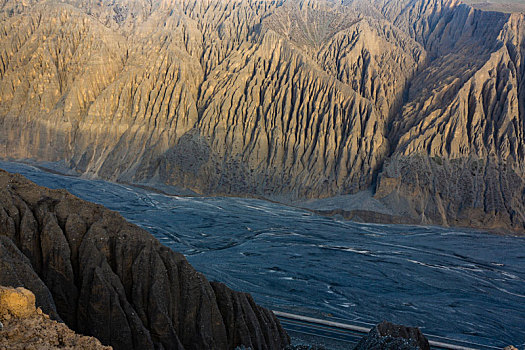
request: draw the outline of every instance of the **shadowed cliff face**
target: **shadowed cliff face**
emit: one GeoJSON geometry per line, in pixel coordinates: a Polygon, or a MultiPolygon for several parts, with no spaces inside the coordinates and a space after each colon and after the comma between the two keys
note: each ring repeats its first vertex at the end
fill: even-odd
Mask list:
{"type": "Polygon", "coordinates": [[[394,137],[398,138],[394,153],[384,166],[378,185],[377,197],[397,198],[393,202],[407,201],[417,222],[435,223],[497,229],[510,229],[523,232],[525,220],[523,208],[524,114],[525,97],[523,88],[524,66],[523,51],[525,24],[523,15],[509,15],[497,34],[490,25],[495,20],[502,21],[498,13],[480,13],[462,8],[469,20],[465,30],[472,33],[472,37],[480,39],[469,44],[464,38],[458,40],[466,44],[450,48],[450,52],[436,59],[412,81],[408,100],[394,123],[394,137]],[[472,57],[466,66],[462,57],[472,57]]]}
{"type": "Polygon", "coordinates": [[[163,246],[147,232],[127,222],[119,215],[101,206],[85,202],[64,191],[55,191],[40,187],[19,176],[0,171],[0,265],[10,267],[0,269],[0,283],[13,286],[23,286],[35,292],[38,305],[46,312],[59,317],[76,332],[97,337],[102,343],[111,345],[116,349],[231,349],[241,345],[255,349],[281,349],[290,341],[272,312],[257,306],[249,295],[232,291],[222,284],[208,282],[204,276],[194,270],[184,257],[163,246]]]}
{"type": "MultiPolygon", "coordinates": [[[[184,187],[204,194],[277,195],[293,199],[320,198],[366,190],[376,184],[376,179],[394,176],[401,183],[396,189],[379,180],[380,192],[405,198],[411,222],[454,223],[453,209],[458,207],[490,214],[488,204],[466,200],[455,170],[439,169],[448,187],[447,194],[424,185],[430,201],[443,201],[442,216],[422,215],[425,206],[414,208],[406,187],[423,186],[403,179],[414,178],[418,169],[404,175],[387,168],[400,161],[415,164],[428,156],[456,162],[482,161],[499,176],[510,168],[519,179],[525,178],[521,166],[523,155],[523,15],[479,11],[453,0],[389,1],[385,0],[321,1],[181,0],[127,1],[4,1],[0,5],[0,157],[64,160],[73,168],[86,175],[121,181],[163,183],[184,187]]],[[[512,186],[504,191],[513,198],[512,208],[497,207],[495,215],[503,217],[500,227],[523,229],[521,187],[512,186]]],[[[471,189],[476,197],[502,197],[502,191],[493,189],[493,175],[481,179],[463,174],[460,178],[480,184],[471,189]]],[[[484,226],[477,218],[468,225],[484,226]]]]}

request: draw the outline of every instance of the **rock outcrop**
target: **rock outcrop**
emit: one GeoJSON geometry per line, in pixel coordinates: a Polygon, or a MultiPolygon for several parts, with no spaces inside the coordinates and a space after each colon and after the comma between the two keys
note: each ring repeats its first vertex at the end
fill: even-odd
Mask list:
{"type": "Polygon", "coordinates": [[[18,289],[0,286],[0,317],[5,320],[12,317],[21,318],[26,318],[35,313],[36,313],[35,300],[34,294],[25,288],[16,288],[18,289]]]}
{"type": "Polygon", "coordinates": [[[29,349],[63,349],[72,350],[76,349],[95,350],[111,350],[111,347],[103,346],[96,338],[79,335],[68,328],[65,324],[51,320],[49,316],[43,313],[41,309],[35,307],[35,295],[25,288],[12,288],[0,286],[0,330],[0,349],[18,350],[29,349]]]}
{"type": "Polygon", "coordinates": [[[389,350],[430,350],[429,342],[418,328],[407,327],[394,324],[384,321],[372,329],[367,336],[361,339],[354,349],[355,350],[370,350],[374,349],[389,350]]]}
{"type": "Polygon", "coordinates": [[[0,157],[54,161],[62,160],[83,175],[128,182],[173,185],[204,194],[251,195],[290,200],[324,198],[373,190],[386,206],[405,205],[406,222],[477,226],[525,232],[523,189],[524,133],[524,14],[482,11],[455,0],[353,0],[349,1],[265,0],[157,0],[147,1],[32,0],[0,2],[0,157]],[[469,175],[464,169],[476,162],[478,168],[469,175]],[[518,180],[506,187],[510,178],[518,180]]]}
{"type": "Polygon", "coordinates": [[[101,206],[83,201],[64,191],[52,190],[37,186],[21,176],[0,172],[0,280],[3,284],[26,288],[35,292],[37,305],[52,316],[60,317],[70,328],[79,333],[96,337],[103,343],[118,349],[230,349],[243,345],[256,349],[281,349],[289,343],[289,339],[272,312],[257,306],[249,295],[233,291],[221,284],[210,284],[203,275],[195,271],[183,256],[163,246],[149,233],[125,221],[120,215],[101,206]]]}

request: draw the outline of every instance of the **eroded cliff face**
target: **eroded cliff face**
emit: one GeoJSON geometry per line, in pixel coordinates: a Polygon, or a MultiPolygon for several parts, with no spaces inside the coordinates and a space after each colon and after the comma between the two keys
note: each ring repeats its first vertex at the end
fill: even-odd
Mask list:
{"type": "Polygon", "coordinates": [[[55,318],[61,319],[72,329],[82,334],[94,336],[103,343],[117,349],[231,349],[242,345],[256,349],[280,349],[288,345],[289,339],[272,312],[258,306],[248,294],[235,292],[221,284],[208,282],[204,276],[193,269],[183,256],[163,246],[149,233],[127,222],[119,215],[101,206],[83,201],[64,191],[42,188],[19,176],[0,171],[0,267],[0,283],[15,287],[24,287],[34,292],[38,306],[55,318]]]}
{"type": "Polygon", "coordinates": [[[524,15],[511,15],[504,23],[500,32],[495,35],[489,25],[497,14],[491,13],[481,16],[475,11],[469,9],[467,29],[484,41],[475,45],[455,48],[448,54],[436,60],[415,79],[410,90],[410,97],[395,123],[398,140],[394,153],[385,165],[378,183],[377,196],[381,198],[388,196],[406,201],[413,210],[412,216],[423,222],[497,229],[510,229],[523,232],[525,218],[523,208],[524,172],[524,125],[523,121],[525,100],[523,80],[524,64],[523,54],[525,26],[524,15]],[[469,67],[454,66],[451,61],[458,61],[462,57],[472,57],[469,67]],[[449,84],[439,75],[447,73],[449,84]],[[414,91],[428,90],[423,93],[414,91]]]}
{"type": "MultiPolygon", "coordinates": [[[[378,199],[390,194],[404,199],[411,222],[458,223],[452,211],[461,208],[486,214],[504,217],[499,226],[523,230],[521,181],[504,191],[494,189],[494,175],[460,174],[440,164],[439,175],[448,188],[445,192],[407,179],[419,177],[431,158],[445,163],[481,162],[500,176],[511,170],[518,179],[525,178],[522,169],[523,145],[523,15],[478,11],[455,0],[374,1],[222,0],[89,1],[85,0],[17,1],[7,0],[0,4],[0,157],[62,160],[84,175],[120,181],[177,185],[204,194],[236,194],[301,199],[330,197],[378,187],[378,199]],[[432,201],[442,201],[439,216],[424,214],[426,204],[413,204],[408,188],[417,187],[432,201]],[[511,208],[466,199],[459,180],[480,183],[470,189],[476,198],[513,198],[511,208]],[[398,163],[415,165],[400,173],[398,163]],[[387,184],[401,182],[395,189],[387,184]]],[[[486,223],[476,219],[468,224],[482,227],[486,223]]]]}

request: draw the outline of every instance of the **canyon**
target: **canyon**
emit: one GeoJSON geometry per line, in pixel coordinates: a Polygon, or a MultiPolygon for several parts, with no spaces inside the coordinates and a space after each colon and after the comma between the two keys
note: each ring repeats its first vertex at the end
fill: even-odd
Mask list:
{"type": "Polygon", "coordinates": [[[486,12],[455,0],[349,0],[345,1],[311,0],[124,0],[4,0],[0,2],[0,158],[61,162],[82,176],[151,186],[166,185],[200,194],[260,197],[305,207],[316,200],[316,211],[367,221],[464,226],[523,234],[525,230],[524,107],[525,100],[524,77],[525,18],[522,13],[486,12]],[[370,207],[351,200],[363,197],[370,207]],[[337,197],[341,205],[324,205],[337,197]]]}

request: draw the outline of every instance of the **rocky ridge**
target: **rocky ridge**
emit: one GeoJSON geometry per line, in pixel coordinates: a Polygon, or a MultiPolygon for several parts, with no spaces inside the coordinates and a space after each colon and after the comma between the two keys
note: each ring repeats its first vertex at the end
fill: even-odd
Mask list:
{"type": "Polygon", "coordinates": [[[170,0],[138,1],[38,0],[24,1],[4,0],[0,5],[0,157],[15,159],[62,160],[83,175],[127,182],[174,185],[203,194],[251,195],[286,201],[301,201],[372,191],[374,199],[396,213],[380,220],[467,226],[524,232],[523,167],[523,78],[524,14],[482,11],[453,0],[348,1],[266,0],[170,0]]]}
{"type": "Polygon", "coordinates": [[[280,349],[288,345],[289,339],[272,312],[256,305],[250,295],[233,291],[218,282],[208,282],[204,276],[193,269],[183,256],[163,246],[149,233],[125,221],[120,215],[100,206],[83,201],[62,190],[51,190],[35,185],[21,176],[0,172],[0,284],[30,289],[36,297],[36,305],[57,320],[63,320],[70,328],[79,333],[94,336],[103,343],[117,349],[231,349],[242,345],[255,349],[280,349]]]}

